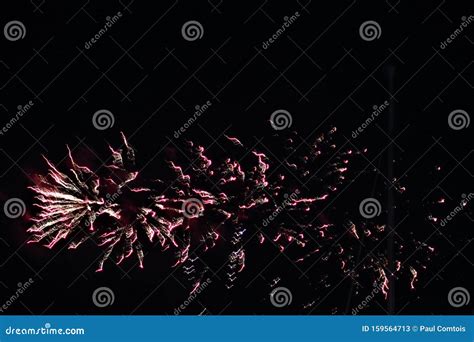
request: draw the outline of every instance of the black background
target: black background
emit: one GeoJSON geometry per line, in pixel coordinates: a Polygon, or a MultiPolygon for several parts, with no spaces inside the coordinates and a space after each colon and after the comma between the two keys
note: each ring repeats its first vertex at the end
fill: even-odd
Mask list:
{"type": "MultiPolygon", "coordinates": [[[[427,219],[429,212],[442,217],[458,204],[461,194],[472,192],[472,127],[455,132],[447,124],[448,113],[459,108],[472,114],[472,29],[471,25],[443,51],[439,45],[461,24],[461,17],[472,14],[471,2],[347,1],[296,1],[234,2],[203,1],[149,2],[103,1],[90,2],[38,1],[3,1],[0,6],[2,28],[9,20],[20,20],[26,27],[26,38],[15,42],[0,38],[1,126],[10,120],[17,106],[32,100],[35,106],[0,139],[1,203],[14,196],[23,199],[27,205],[25,217],[14,220],[1,216],[0,283],[1,300],[9,298],[18,284],[32,277],[36,283],[5,313],[14,314],[171,314],[189,294],[170,274],[169,259],[156,250],[146,257],[144,271],[130,263],[117,267],[107,262],[105,272],[95,274],[94,261],[101,251],[91,247],[71,251],[24,244],[33,202],[29,186],[33,174],[45,172],[42,153],[61,166],[69,144],[78,160],[96,169],[108,158],[107,144],[118,145],[122,130],[138,152],[137,159],[145,174],[156,175],[163,150],[177,129],[192,116],[195,106],[211,101],[212,105],[183,136],[209,146],[224,131],[251,143],[274,134],[268,121],[272,112],[283,107],[293,115],[293,128],[309,140],[318,132],[337,126],[342,144],[347,136],[358,149],[368,148],[367,157],[382,174],[388,175],[387,152],[394,151],[394,175],[408,191],[396,199],[395,224],[408,215],[396,230],[403,236],[413,236],[435,248],[434,255],[420,272],[416,290],[410,292],[406,280],[396,287],[392,308],[383,298],[377,298],[361,313],[384,314],[464,314],[472,312],[472,306],[455,309],[447,303],[447,292],[458,285],[472,290],[472,218],[468,210],[439,232],[427,219]],[[388,128],[389,111],[382,116],[355,140],[349,136],[369,115],[372,107],[390,100],[395,127],[388,128]],[[99,309],[90,301],[91,294],[99,285],[113,288],[116,298],[113,306],[99,309]],[[382,28],[381,38],[367,43],[359,37],[359,26],[366,20],[376,20],[382,28]],[[101,132],[92,125],[92,115],[103,107],[115,114],[114,127],[101,132]],[[189,20],[198,20],[204,28],[203,38],[192,43],[183,39],[180,27],[189,20]],[[298,11],[301,15],[284,34],[266,50],[261,45],[283,24],[283,18],[298,11]],[[121,11],[124,16],[87,51],[84,46],[105,23],[105,18],[121,11]],[[441,196],[447,198],[446,208],[438,209],[431,204],[441,196]],[[400,133],[395,144],[375,158],[391,142],[385,133],[393,138],[400,133]]],[[[324,295],[312,293],[307,281],[299,280],[300,273],[284,258],[280,258],[263,273],[268,280],[283,272],[287,287],[295,289],[293,306],[277,310],[268,302],[268,282],[260,278],[245,287],[278,252],[271,247],[251,251],[247,268],[238,287],[230,292],[217,280],[183,313],[198,314],[206,307],[209,314],[305,314],[302,304],[324,295]]],[[[385,178],[371,167],[337,200],[336,210],[357,212],[359,201],[373,193],[384,200],[387,186],[385,178]]],[[[364,297],[355,297],[349,286],[344,284],[319,304],[312,314],[347,314],[364,297]]]]}

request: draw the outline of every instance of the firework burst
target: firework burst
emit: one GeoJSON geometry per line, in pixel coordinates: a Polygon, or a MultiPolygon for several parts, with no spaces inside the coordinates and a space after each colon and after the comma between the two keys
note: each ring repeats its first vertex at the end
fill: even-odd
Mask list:
{"type": "MultiPolygon", "coordinates": [[[[380,244],[388,234],[385,225],[375,220],[364,220],[360,217],[350,219],[322,214],[335,200],[348,180],[353,162],[362,152],[337,147],[335,140],[336,127],[315,138],[312,144],[302,143],[295,132],[279,138],[281,148],[275,153],[265,148],[249,148],[236,137],[224,136],[228,155],[215,157],[201,146],[191,142],[186,143],[186,151],[191,157],[187,163],[180,163],[176,160],[167,160],[169,177],[165,179],[143,179],[135,164],[135,152],[122,133],[123,144],[119,150],[110,147],[112,163],[106,166],[106,176],[99,175],[85,166],[78,165],[69,150],[70,169],[66,174],[62,172],[45,157],[49,171],[46,176],[38,176],[38,183],[30,188],[35,192],[38,212],[33,219],[34,225],[28,229],[32,236],[30,242],[40,242],[51,248],[61,240],[66,240],[69,248],[77,248],[87,240],[92,240],[104,250],[96,270],[102,271],[107,259],[119,264],[133,255],[137,258],[139,267],[143,267],[147,248],[158,245],[164,250],[172,250],[176,258],[175,266],[182,266],[194,289],[198,288],[205,269],[195,263],[209,250],[217,247],[226,251],[225,274],[227,288],[232,288],[249,261],[247,251],[250,242],[273,245],[282,253],[287,253],[296,264],[312,263],[319,258],[331,265],[331,271],[320,270],[323,287],[327,287],[333,272],[359,283],[361,270],[369,274],[371,281],[380,287],[382,295],[386,298],[389,290],[388,272],[388,260],[380,244]],[[361,247],[366,253],[361,262],[354,256],[361,247]]],[[[409,287],[414,288],[418,273],[414,266],[397,261],[396,274],[409,274],[409,287]]],[[[396,255],[401,260],[406,248],[400,244],[396,255]]]]}

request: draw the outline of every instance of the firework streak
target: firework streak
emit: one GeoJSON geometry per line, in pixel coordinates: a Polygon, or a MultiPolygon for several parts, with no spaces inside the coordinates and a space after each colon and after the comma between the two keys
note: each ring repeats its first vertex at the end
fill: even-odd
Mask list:
{"type": "MultiPolygon", "coordinates": [[[[175,255],[175,266],[182,266],[191,281],[191,292],[199,287],[206,270],[195,265],[210,249],[221,248],[227,256],[224,267],[227,287],[232,288],[249,261],[247,250],[249,245],[270,244],[289,256],[295,264],[308,267],[320,260],[329,266],[317,268],[319,283],[322,288],[327,288],[336,274],[353,282],[357,287],[362,279],[380,289],[381,298],[386,298],[389,290],[389,264],[384,252],[384,241],[389,233],[380,218],[366,219],[358,215],[348,219],[343,212],[333,215],[333,202],[351,180],[353,160],[361,157],[359,152],[338,147],[335,142],[336,128],[316,137],[312,144],[303,143],[296,133],[292,132],[283,137],[279,136],[280,148],[275,153],[265,149],[249,148],[237,138],[225,136],[226,155],[213,156],[201,146],[190,142],[186,143],[186,153],[191,158],[184,163],[170,157],[159,179],[146,179],[135,165],[135,151],[122,134],[123,142],[121,149],[110,148],[111,162],[106,167],[105,175],[99,174],[84,166],[78,165],[69,150],[69,171],[61,171],[45,157],[49,172],[46,176],[37,176],[37,183],[30,188],[35,192],[37,212],[33,219],[34,223],[28,230],[32,235],[30,242],[40,242],[51,248],[64,239],[70,249],[74,249],[90,239],[103,249],[103,255],[98,263],[97,271],[102,271],[108,259],[118,264],[133,256],[139,267],[144,267],[147,249],[160,247],[175,255]]],[[[407,246],[397,243],[395,276],[406,280],[405,286],[413,288],[416,284],[420,266],[409,262],[404,258],[417,248],[429,248],[420,245],[407,246]]],[[[274,279],[274,286],[281,279],[274,279]]]]}

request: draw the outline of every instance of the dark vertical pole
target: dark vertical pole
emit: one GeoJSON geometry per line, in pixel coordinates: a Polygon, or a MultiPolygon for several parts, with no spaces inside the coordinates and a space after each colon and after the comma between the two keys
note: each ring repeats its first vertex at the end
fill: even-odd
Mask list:
{"type": "MultiPolygon", "coordinates": [[[[387,275],[389,280],[389,285],[388,310],[389,314],[394,314],[395,310],[395,295],[396,291],[395,286],[395,278],[394,239],[395,216],[394,195],[394,186],[393,188],[390,183],[387,195],[387,212],[388,210],[387,224],[389,231],[387,250],[388,266],[389,274],[387,275]]],[[[388,129],[388,133],[390,137],[394,137],[395,115],[396,115],[395,108],[395,102],[393,98],[389,98],[389,112],[387,117],[388,123],[387,125],[388,129]]],[[[388,179],[392,182],[394,178],[394,147],[391,142],[387,151],[387,161],[388,179]]],[[[388,89],[391,95],[394,91],[394,73],[395,69],[394,66],[388,66],[386,70],[388,79],[388,89]]]]}

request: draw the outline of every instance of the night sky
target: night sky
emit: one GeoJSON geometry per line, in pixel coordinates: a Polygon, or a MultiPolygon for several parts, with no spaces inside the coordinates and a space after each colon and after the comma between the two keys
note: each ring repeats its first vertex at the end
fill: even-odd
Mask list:
{"type": "MultiPolygon", "coordinates": [[[[324,251],[296,264],[308,250],[280,249],[277,242],[261,244],[252,234],[262,228],[261,218],[269,214],[263,209],[245,219],[245,266],[229,290],[225,264],[232,249],[229,243],[221,240],[206,253],[196,252],[196,266],[210,282],[179,314],[350,314],[373,291],[374,269],[382,268],[388,276],[388,298],[377,292],[357,314],[472,314],[472,302],[457,308],[449,303],[448,292],[459,286],[472,293],[472,272],[473,184],[472,105],[474,21],[470,2],[425,1],[421,3],[386,1],[289,1],[281,2],[181,1],[129,2],[125,1],[88,2],[41,1],[3,1],[0,5],[3,34],[0,38],[0,205],[0,305],[7,302],[30,277],[33,284],[2,310],[2,314],[173,314],[189,298],[192,287],[182,267],[174,267],[174,254],[144,240],[144,269],[139,268],[135,256],[118,265],[106,260],[103,272],[94,272],[104,250],[92,242],[70,251],[67,238],[50,250],[41,243],[25,244],[32,237],[27,231],[40,211],[30,187],[49,171],[43,155],[63,172],[69,172],[68,145],[78,165],[86,165],[101,178],[107,177],[106,165],[111,163],[110,147],[122,147],[121,131],[135,151],[136,166],[144,183],[157,178],[170,185],[175,180],[166,161],[175,160],[194,177],[188,141],[201,145],[216,164],[232,157],[251,169],[253,150],[267,155],[273,176],[286,174],[285,192],[303,189],[305,196],[321,194],[321,184],[329,186],[336,181],[325,173],[348,149],[354,153],[339,189],[302,215],[283,210],[278,220],[290,229],[295,220],[334,223],[333,239],[324,246],[324,251]],[[309,176],[292,169],[287,144],[290,138],[295,143],[291,158],[299,161],[323,133],[324,137],[322,157],[308,168],[309,176]],[[386,227],[376,242],[374,236],[357,239],[346,234],[352,221],[359,229],[386,227]],[[376,198],[382,208],[375,218],[362,217],[358,206],[366,198],[376,198]],[[283,307],[272,306],[271,293],[276,286],[289,289],[293,300],[283,307]],[[91,296],[101,286],[113,291],[114,301],[105,307],[96,306],[91,296]],[[273,112],[288,113],[292,125],[276,131],[270,119],[273,112]],[[12,219],[4,206],[11,198],[25,204],[21,213],[12,219]],[[113,119],[99,130],[93,114],[100,112],[113,119]],[[192,20],[198,36],[184,34],[183,26],[192,20]],[[360,30],[367,22],[375,31],[375,37],[360,30]],[[341,260],[345,260],[355,268],[341,272],[341,260]],[[235,146],[226,136],[238,138],[245,147],[235,146]],[[13,20],[20,33],[6,32],[13,20]],[[445,225],[440,222],[462,206],[445,225]],[[345,249],[339,258],[339,238],[345,249]],[[315,174],[314,183],[303,179],[315,174]],[[395,272],[399,260],[403,270],[395,272]],[[413,268],[417,273],[412,287],[413,268]]],[[[205,218],[193,224],[194,233],[206,231],[211,225],[205,218]]],[[[138,200],[127,195],[118,202],[123,207],[135,206],[138,200]]],[[[236,228],[227,224],[220,233],[231,238],[236,228]]],[[[217,192],[214,184],[203,181],[200,187],[217,192]]],[[[231,193],[245,193],[243,188],[235,187],[231,193]]]]}

